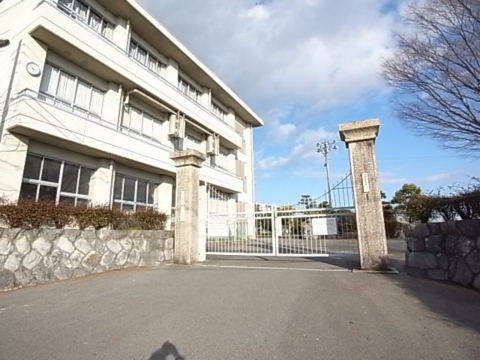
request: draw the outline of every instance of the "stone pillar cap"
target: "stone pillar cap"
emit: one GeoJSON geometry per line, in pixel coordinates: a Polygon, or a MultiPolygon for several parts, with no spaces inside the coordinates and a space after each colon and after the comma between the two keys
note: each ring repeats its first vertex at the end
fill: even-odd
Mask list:
{"type": "Polygon", "coordinates": [[[340,124],[339,129],[340,136],[343,141],[347,143],[353,142],[370,140],[374,139],[378,136],[380,124],[380,120],[376,118],[365,120],[352,122],[340,124]]]}
{"type": "Polygon", "coordinates": [[[190,166],[201,167],[204,160],[206,160],[206,156],[202,152],[192,149],[177,151],[171,154],[170,158],[175,161],[175,167],[190,166]]]}

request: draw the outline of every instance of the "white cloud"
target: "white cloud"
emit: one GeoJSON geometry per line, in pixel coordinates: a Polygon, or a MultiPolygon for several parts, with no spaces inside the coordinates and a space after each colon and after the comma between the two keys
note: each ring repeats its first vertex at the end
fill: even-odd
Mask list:
{"type": "Polygon", "coordinates": [[[395,174],[389,173],[380,173],[381,184],[397,184],[399,185],[407,183],[413,183],[417,184],[426,183],[437,183],[447,181],[452,181],[460,178],[464,178],[466,174],[462,174],[462,173],[457,171],[453,172],[444,172],[425,176],[415,177],[409,177],[395,176],[395,174]]]}
{"type": "Polygon", "coordinates": [[[314,130],[307,130],[297,135],[293,141],[293,145],[289,150],[288,155],[272,156],[268,156],[261,158],[259,158],[256,164],[258,168],[263,170],[279,168],[294,164],[317,157],[318,157],[316,150],[316,145],[319,141],[336,139],[337,135],[336,134],[325,130],[321,128],[314,130]]]}
{"type": "Polygon", "coordinates": [[[243,97],[261,112],[284,102],[323,106],[345,104],[370,89],[382,87],[379,72],[382,60],[389,52],[393,16],[383,11],[388,0],[339,1],[317,0],[273,0],[261,2],[250,0],[185,0],[180,3],[174,0],[140,0],[148,9],[243,97]]]}
{"type": "Polygon", "coordinates": [[[263,4],[257,4],[255,5],[250,7],[241,12],[240,15],[248,19],[251,19],[255,21],[264,21],[269,19],[272,14],[271,9],[271,8],[263,4]]]}
{"type": "Polygon", "coordinates": [[[270,138],[275,142],[281,142],[286,140],[291,136],[293,135],[297,128],[295,124],[291,123],[271,123],[273,124],[268,124],[270,138]]]}

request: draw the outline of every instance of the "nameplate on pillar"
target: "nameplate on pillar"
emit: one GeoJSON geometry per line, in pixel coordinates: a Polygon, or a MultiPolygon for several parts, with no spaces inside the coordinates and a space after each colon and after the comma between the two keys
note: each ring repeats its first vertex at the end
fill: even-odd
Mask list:
{"type": "Polygon", "coordinates": [[[180,219],[178,219],[182,222],[185,221],[185,191],[183,190],[181,190],[180,195],[180,202],[179,206],[180,212],[180,219]]]}
{"type": "Polygon", "coordinates": [[[362,179],[363,191],[364,193],[368,193],[370,192],[370,188],[369,179],[368,173],[362,173],[362,179]]]}

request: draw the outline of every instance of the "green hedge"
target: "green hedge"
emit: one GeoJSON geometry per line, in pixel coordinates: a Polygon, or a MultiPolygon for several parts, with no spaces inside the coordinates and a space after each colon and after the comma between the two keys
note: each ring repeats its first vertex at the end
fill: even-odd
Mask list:
{"type": "Polygon", "coordinates": [[[111,209],[105,206],[77,207],[59,205],[49,202],[20,201],[18,204],[0,203],[0,219],[10,227],[15,228],[35,229],[42,227],[53,227],[60,229],[68,225],[77,227],[81,229],[92,228],[98,230],[104,228],[108,228],[125,230],[129,229],[146,230],[164,230],[167,218],[166,214],[157,212],[152,210],[147,211],[127,212],[111,209]]]}

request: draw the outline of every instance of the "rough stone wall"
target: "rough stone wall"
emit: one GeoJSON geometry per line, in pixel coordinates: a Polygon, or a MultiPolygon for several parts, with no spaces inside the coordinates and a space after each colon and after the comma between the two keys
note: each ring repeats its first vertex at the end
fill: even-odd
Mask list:
{"type": "Polygon", "coordinates": [[[164,262],[170,262],[173,256],[173,231],[146,231],[132,230],[128,231],[112,230],[69,230],[41,229],[33,230],[11,229],[0,229],[0,290],[10,289],[54,281],[68,279],[115,269],[142,266],[154,266],[164,262]]]}
{"type": "Polygon", "coordinates": [[[473,287],[480,291],[480,220],[465,220],[452,222],[420,224],[407,233],[406,272],[412,276],[440,280],[448,280],[467,287],[473,287]]]}

